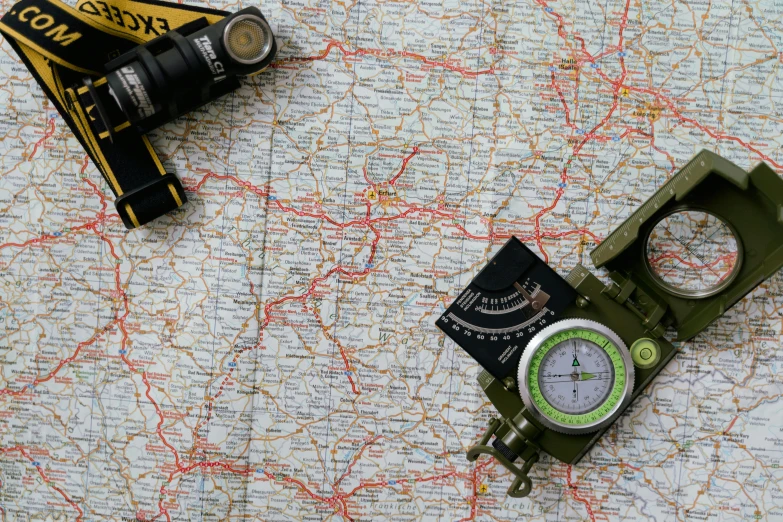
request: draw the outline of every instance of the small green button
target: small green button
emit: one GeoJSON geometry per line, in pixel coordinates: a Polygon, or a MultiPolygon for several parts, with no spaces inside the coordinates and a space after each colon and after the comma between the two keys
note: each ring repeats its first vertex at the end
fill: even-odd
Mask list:
{"type": "Polygon", "coordinates": [[[634,365],[641,369],[646,369],[655,366],[660,360],[660,348],[657,342],[649,338],[640,338],[632,344],[630,351],[634,365]]]}

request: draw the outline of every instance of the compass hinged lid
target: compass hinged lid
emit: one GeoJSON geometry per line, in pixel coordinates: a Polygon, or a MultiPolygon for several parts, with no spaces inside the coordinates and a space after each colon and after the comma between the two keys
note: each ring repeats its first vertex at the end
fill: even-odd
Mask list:
{"type": "Polygon", "coordinates": [[[763,162],[749,173],[717,155],[706,150],[699,153],[599,245],[590,253],[595,266],[626,274],[641,289],[656,296],[667,305],[667,318],[677,330],[677,340],[684,340],[694,336],[783,265],[783,180],[763,162]]]}

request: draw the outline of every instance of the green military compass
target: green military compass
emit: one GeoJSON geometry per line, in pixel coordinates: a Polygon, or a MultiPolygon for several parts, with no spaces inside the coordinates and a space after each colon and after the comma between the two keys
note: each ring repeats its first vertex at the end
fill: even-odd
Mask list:
{"type": "Polygon", "coordinates": [[[533,489],[528,473],[542,451],[568,464],[576,464],[611,425],[675,355],[675,347],[663,336],[672,328],[677,342],[692,338],[783,265],[783,180],[763,162],[749,173],[713,153],[703,150],[590,253],[594,265],[608,268],[610,281],[606,285],[580,264],[563,279],[516,238],[511,238],[435,323],[484,367],[478,382],[502,417],[493,420],[480,442],[468,451],[469,461],[488,453],[516,476],[507,494],[516,497],[526,497],[533,489]]]}

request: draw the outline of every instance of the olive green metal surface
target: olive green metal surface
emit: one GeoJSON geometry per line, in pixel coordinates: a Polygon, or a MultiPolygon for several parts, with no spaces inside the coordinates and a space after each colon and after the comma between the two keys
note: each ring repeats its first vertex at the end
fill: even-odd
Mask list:
{"type": "MultiPolygon", "coordinates": [[[[581,295],[588,299],[587,307],[581,308],[575,304],[566,310],[561,319],[582,318],[594,320],[608,326],[629,346],[637,339],[650,336],[648,332],[641,324],[638,318],[625,306],[618,303],[603,292],[605,286],[583,266],[577,266],[567,279],[581,295]]],[[[551,430],[547,430],[536,421],[531,414],[524,416],[544,432],[534,441],[543,451],[564,462],[575,464],[604,433],[607,429],[584,435],[567,435],[551,430]]],[[[516,390],[508,390],[499,382],[486,372],[483,372],[479,382],[492,403],[504,417],[509,418],[517,414],[524,406],[516,390]]],[[[634,400],[644,388],[665,366],[674,355],[676,349],[663,338],[656,339],[661,349],[661,358],[655,366],[647,369],[635,368],[635,384],[632,394],[634,400]]]]}
{"type": "Polygon", "coordinates": [[[748,173],[710,151],[701,151],[619,227],[590,253],[595,267],[603,267],[629,275],[631,280],[649,293],[655,293],[668,307],[668,321],[676,328],[678,341],[687,340],[701,331],[765,279],[773,274],[783,266],[783,180],[763,162],[748,173]],[[682,297],[669,293],[654,280],[646,268],[645,245],[649,233],[663,216],[678,209],[691,209],[708,211],[730,224],[736,232],[744,256],[738,275],[723,291],[713,296],[701,298],[682,297]]]}
{"type": "MultiPolygon", "coordinates": [[[[583,318],[599,322],[614,331],[629,348],[639,339],[659,348],[655,356],[634,367],[633,401],[676,354],[675,347],[662,336],[670,325],[676,328],[678,341],[693,337],[764,280],[783,266],[783,180],[765,164],[760,164],[749,173],[708,151],[702,151],[590,254],[595,265],[609,268],[611,282],[605,285],[583,266],[577,265],[565,279],[578,295],[574,303],[567,307],[558,319],[583,318]],[[730,225],[736,234],[743,261],[735,279],[718,294],[702,298],[676,296],[657,284],[646,268],[646,242],[651,230],[663,216],[681,209],[703,210],[712,213],[730,225]]],[[[541,450],[563,462],[575,465],[609,428],[583,435],[568,435],[551,430],[540,424],[522,402],[516,383],[507,379],[501,382],[485,370],[479,377],[479,384],[503,418],[493,421],[481,441],[470,450],[468,459],[475,460],[481,454],[491,455],[516,476],[508,495],[519,497],[530,493],[532,484],[527,474],[541,450]],[[494,445],[501,441],[500,447],[487,445],[494,436],[494,445]],[[507,458],[509,449],[519,458],[507,458]]]]}

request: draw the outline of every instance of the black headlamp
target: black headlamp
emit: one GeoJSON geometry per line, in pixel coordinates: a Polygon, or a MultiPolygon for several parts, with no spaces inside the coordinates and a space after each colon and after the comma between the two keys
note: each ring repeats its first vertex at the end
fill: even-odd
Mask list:
{"type": "Polygon", "coordinates": [[[239,87],[237,77],[255,74],[267,67],[274,58],[276,51],[274,37],[268,23],[256,7],[247,7],[209,26],[205,20],[198,20],[167,33],[126,53],[106,64],[105,86],[114,104],[96,92],[97,83],[86,77],[84,83],[94,95],[97,111],[109,136],[118,131],[118,120],[125,120],[142,133],[153,129],[239,87]]]}
{"type": "MultiPolygon", "coordinates": [[[[258,73],[272,63],[277,49],[270,25],[257,8],[249,7],[232,14],[208,8],[147,0],[116,0],[131,11],[143,12],[169,25],[184,24],[141,45],[136,29],[118,22],[116,27],[107,26],[100,12],[74,8],[60,0],[19,0],[0,19],[0,32],[12,45],[81,143],[115,195],[115,207],[126,229],[134,229],[182,206],[188,200],[185,188],[175,173],[166,170],[145,133],[240,87],[238,77],[258,73]]],[[[120,13],[119,7],[113,5],[111,12],[120,13]]]]}

